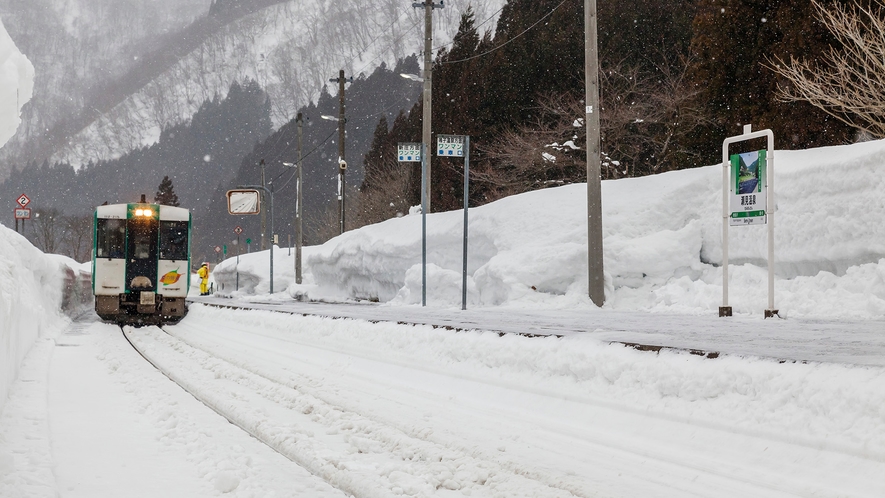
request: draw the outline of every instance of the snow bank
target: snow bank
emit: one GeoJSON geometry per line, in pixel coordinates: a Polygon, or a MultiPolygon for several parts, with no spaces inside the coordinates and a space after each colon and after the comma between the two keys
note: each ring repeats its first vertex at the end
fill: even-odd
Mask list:
{"type": "MultiPolygon", "coordinates": [[[[684,422],[762,438],[834,450],[866,458],[885,459],[885,372],[882,368],[811,362],[788,362],[750,357],[724,356],[711,360],[684,352],[662,350],[656,355],[581,335],[539,338],[475,331],[457,333],[424,325],[407,327],[385,322],[372,323],[362,320],[341,320],[312,316],[299,317],[296,327],[287,315],[263,311],[211,310],[194,304],[189,318],[208,323],[216,321],[235,326],[240,331],[254,331],[258,337],[279,337],[322,350],[339,351],[393,365],[402,365],[484,383],[491,383],[520,392],[538,392],[553,399],[577,401],[647,414],[656,413],[684,422]]],[[[575,420],[577,426],[587,420],[575,420]]]]}
{"type": "MultiPolygon", "coordinates": [[[[776,209],[775,214],[776,294],[783,310],[804,315],[840,315],[882,317],[885,313],[885,176],[879,169],[885,162],[885,141],[799,151],[778,151],[775,158],[776,209]]],[[[616,309],[657,310],[666,309],[697,313],[715,310],[721,303],[722,169],[719,165],[646,177],[603,182],[604,235],[607,306],[616,309]]],[[[468,304],[476,306],[577,306],[586,303],[586,185],[577,184],[514,196],[470,210],[470,242],[468,266],[468,304]]],[[[306,260],[318,292],[407,304],[421,303],[421,218],[414,215],[351,231],[327,242],[306,260]]],[[[460,304],[462,237],[462,211],[427,215],[428,303],[451,307],[460,304]]],[[[766,307],[767,229],[763,226],[730,228],[730,297],[736,312],[760,312],[766,307]]]]}
{"type": "Polygon", "coordinates": [[[15,134],[20,121],[19,113],[22,106],[31,99],[33,90],[34,68],[30,61],[19,52],[0,19],[0,148],[15,134]]]}
{"type": "Polygon", "coordinates": [[[46,256],[16,232],[0,225],[0,412],[5,404],[9,388],[18,375],[19,367],[26,354],[37,339],[59,329],[65,320],[60,311],[63,290],[64,266],[58,259],[46,256]]]}

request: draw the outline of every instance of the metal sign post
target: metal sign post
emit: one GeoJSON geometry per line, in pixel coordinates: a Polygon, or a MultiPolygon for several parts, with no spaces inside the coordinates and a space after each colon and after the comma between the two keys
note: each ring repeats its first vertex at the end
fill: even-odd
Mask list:
{"type": "Polygon", "coordinates": [[[427,205],[425,196],[426,166],[424,159],[425,154],[423,152],[424,144],[420,143],[402,142],[397,145],[397,154],[398,162],[420,162],[422,167],[422,185],[421,189],[422,195],[422,306],[426,306],[426,209],[427,205]]]}
{"type": "Polygon", "coordinates": [[[421,161],[422,169],[422,261],[422,306],[426,306],[427,283],[426,272],[426,255],[427,251],[426,236],[426,217],[429,204],[429,193],[427,188],[429,181],[427,177],[429,166],[429,161],[427,154],[429,147],[429,143],[422,143],[421,161]]]}
{"type": "Polygon", "coordinates": [[[18,233],[18,219],[22,220],[21,225],[21,233],[24,234],[25,230],[25,220],[30,218],[30,208],[25,208],[31,201],[27,195],[23,193],[17,200],[17,203],[20,205],[21,209],[15,209],[16,229],[18,233]]]}
{"type": "Polygon", "coordinates": [[[719,317],[732,316],[732,307],[728,305],[728,234],[729,226],[739,226],[767,224],[768,252],[768,306],[765,312],[765,318],[777,316],[778,311],[774,306],[774,141],[773,132],[769,129],[756,132],[751,132],[751,125],[745,125],[742,135],[727,138],[723,143],[722,150],[723,180],[723,230],[722,234],[723,268],[723,303],[719,310],[719,317]],[[767,138],[767,149],[748,153],[728,155],[729,145],[759,138],[767,138]]]}
{"type": "Polygon", "coordinates": [[[238,290],[239,284],[239,274],[238,269],[240,250],[239,240],[243,230],[240,226],[236,226],[234,231],[237,236],[236,243],[237,247],[236,264],[235,268],[236,274],[236,285],[235,290],[239,291],[238,290]]]}
{"type": "Polygon", "coordinates": [[[469,136],[451,135],[438,135],[437,152],[438,156],[447,157],[462,157],[465,159],[464,174],[464,186],[463,197],[464,209],[462,265],[462,310],[466,310],[467,292],[467,263],[468,241],[468,215],[469,193],[469,136]]]}
{"type": "MultiPolygon", "coordinates": [[[[260,207],[259,196],[257,190],[261,190],[269,197],[271,225],[271,234],[274,234],[273,202],[274,192],[274,183],[270,182],[270,189],[260,185],[253,185],[241,186],[234,190],[227,191],[228,203],[228,209],[231,214],[257,214],[262,211],[260,207]]],[[[273,246],[276,241],[273,238],[270,246],[269,265],[269,280],[270,294],[273,294],[273,284],[274,280],[273,269],[273,246]]],[[[247,249],[250,242],[247,238],[247,249]]]]}

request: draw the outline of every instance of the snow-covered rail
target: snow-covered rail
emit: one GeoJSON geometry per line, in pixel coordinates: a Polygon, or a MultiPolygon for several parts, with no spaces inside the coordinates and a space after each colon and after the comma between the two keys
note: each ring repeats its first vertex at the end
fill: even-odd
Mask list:
{"type": "Polygon", "coordinates": [[[577,484],[528,468],[502,464],[468,447],[441,443],[434,438],[432,430],[388,424],[368,414],[355,413],[337,398],[291,378],[280,378],[257,366],[232,358],[223,358],[154,327],[124,330],[127,340],[149,362],[170,379],[224,418],[285,457],[354,497],[427,496],[439,491],[463,489],[467,480],[471,484],[505,491],[506,496],[541,496],[560,497],[592,496],[579,490],[577,484]],[[347,457],[362,454],[380,456],[384,462],[359,463],[347,457]]]}
{"type": "Polygon", "coordinates": [[[882,369],[800,364],[727,358],[712,361],[672,351],[655,355],[576,340],[476,332],[458,333],[425,327],[194,306],[187,320],[165,329],[145,328],[126,332],[131,340],[154,364],[226,418],[331,485],[357,497],[462,494],[476,496],[726,496],[841,495],[881,497],[885,484],[875,477],[885,465],[882,434],[874,409],[882,395],[875,385],[882,369]],[[869,386],[863,393],[839,388],[846,399],[817,404],[833,372],[869,386]],[[858,410],[849,428],[825,411],[835,402],[858,410]]]}

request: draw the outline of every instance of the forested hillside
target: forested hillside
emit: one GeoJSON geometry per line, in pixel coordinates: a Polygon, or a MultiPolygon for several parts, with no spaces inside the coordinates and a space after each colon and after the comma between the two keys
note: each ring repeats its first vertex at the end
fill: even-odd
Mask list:
{"type": "MultiPolygon", "coordinates": [[[[598,4],[603,168],[603,178],[636,176],[715,163],[724,137],[740,133],[742,124],[752,123],[756,129],[773,128],[779,148],[800,148],[849,142],[857,132],[807,103],[782,103],[777,97],[778,75],[770,68],[772,57],[815,56],[832,42],[834,37],[819,24],[808,1],[784,0],[749,4],[738,0],[627,0],[598,4]]],[[[452,46],[437,53],[432,122],[434,133],[470,135],[473,148],[471,156],[471,203],[478,204],[528,190],[586,180],[584,149],[584,33],[582,0],[512,0],[503,8],[494,35],[476,29],[476,17],[466,11],[452,46]]],[[[396,142],[420,137],[422,106],[418,101],[408,115],[397,118],[388,134],[379,133],[366,159],[365,194],[380,200],[366,203],[380,211],[371,222],[393,215],[393,210],[384,210],[385,198],[404,198],[416,203],[419,186],[414,182],[395,182],[408,168],[394,160],[396,142]]],[[[434,157],[432,203],[434,211],[461,207],[462,161],[434,157]]]]}

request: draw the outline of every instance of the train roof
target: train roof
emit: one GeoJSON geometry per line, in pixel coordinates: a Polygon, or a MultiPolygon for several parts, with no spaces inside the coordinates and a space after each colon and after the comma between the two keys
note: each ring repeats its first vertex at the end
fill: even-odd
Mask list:
{"type": "Polygon", "coordinates": [[[190,221],[190,213],[188,209],[179,207],[154,204],[134,203],[127,204],[116,204],[97,206],[95,213],[97,218],[107,218],[126,219],[135,208],[141,206],[150,206],[155,209],[159,209],[159,219],[173,221],[190,221]]]}

